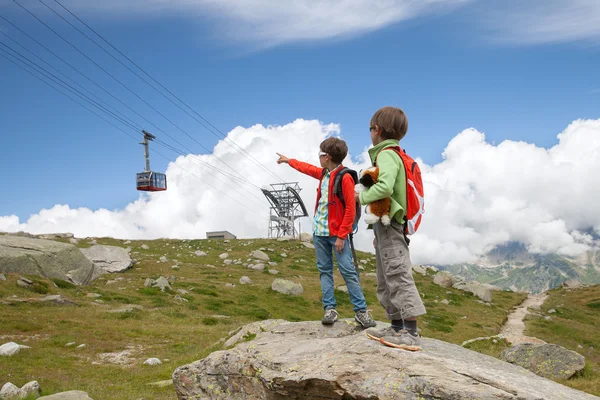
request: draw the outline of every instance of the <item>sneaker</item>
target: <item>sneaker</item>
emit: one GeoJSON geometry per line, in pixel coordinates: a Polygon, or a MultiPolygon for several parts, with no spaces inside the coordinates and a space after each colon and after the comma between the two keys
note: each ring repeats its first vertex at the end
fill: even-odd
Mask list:
{"type": "Polygon", "coordinates": [[[331,325],[335,323],[338,319],[338,314],[336,310],[332,308],[333,309],[327,309],[325,312],[324,316],[321,321],[323,325],[331,325]]]}
{"type": "Polygon", "coordinates": [[[421,350],[421,343],[420,336],[417,334],[416,336],[411,334],[407,330],[403,329],[391,335],[386,335],[380,338],[380,342],[385,345],[391,347],[398,348],[411,351],[417,351],[421,350]]]}
{"type": "Polygon", "coordinates": [[[359,311],[355,313],[355,320],[364,328],[369,328],[374,327],[376,326],[376,322],[375,322],[370,314],[370,311],[366,310],[367,311],[359,311]]]}
{"type": "Polygon", "coordinates": [[[394,334],[397,332],[390,326],[387,327],[379,329],[373,328],[367,329],[366,334],[369,338],[378,341],[384,336],[389,336],[394,334]]]}

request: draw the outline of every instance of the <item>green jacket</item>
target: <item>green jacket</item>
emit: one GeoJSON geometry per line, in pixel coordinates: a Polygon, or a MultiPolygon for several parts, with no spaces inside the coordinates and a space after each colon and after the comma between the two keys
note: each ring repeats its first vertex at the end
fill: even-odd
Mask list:
{"type": "Polygon", "coordinates": [[[360,204],[366,205],[383,198],[391,197],[391,205],[390,218],[395,218],[399,223],[403,223],[405,212],[407,206],[406,191],[406,176],[403,163],[397,153],[392,150],[381,151],[388,147],[399,146],[399,141],[394,139],[388,139],[368,150],[372,164],[376,161],[379,171],[379,175],[378,182],[368,189],[360,193],[360,204]]]}

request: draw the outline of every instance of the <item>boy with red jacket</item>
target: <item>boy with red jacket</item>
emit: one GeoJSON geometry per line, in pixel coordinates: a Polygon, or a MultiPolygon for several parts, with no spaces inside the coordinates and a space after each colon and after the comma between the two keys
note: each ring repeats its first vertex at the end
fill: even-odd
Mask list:
{"type": "Polygon", "coordinates": [[[322,299],[325,311],[322,323],[329,326],[337,321],[339,316],[336,310],[336,301],[334,296],[333,259],[332,253],[334,249],[340,272],[346,283],[355,314],[355,320],[364,328],[377,326],[367,309],[367,305],[362,290],[357,273],[352,262],[352,256],[349,244],[348,235],[352,232],[356,211],[354,192],[354,180],[350,174],[345,174],[342,178],[342,195],[344,199],[344,203],[335,195],[333,186],[336,174],[343,168],[342,162],[346,156],[348,151],[346,143],[341,139],[330,137],[320,144],[319,160],[322,167],[316,166],[293,159],[288,158],[278,153],[278,164],[287,163],[293,168],[320,181],[317,191],[317,196],[315,208],[313,241],[315,246],[317,267],[320,273],[320,280],[322,291],[322,299]]]}

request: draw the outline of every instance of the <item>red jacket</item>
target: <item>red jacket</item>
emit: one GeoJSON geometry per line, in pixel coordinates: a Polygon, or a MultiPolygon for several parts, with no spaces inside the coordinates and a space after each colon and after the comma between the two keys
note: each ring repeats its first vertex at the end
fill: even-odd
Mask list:
{"type": "MultiPolygon", "coordinates": [[[[336,174],[343,168],[343,165],[330,173],[328,204],[328,223],[330,232],[330,236],[336,236],[345,241],[347,237],[353,230],[352,226],[355,218],[356,212],[354,188],[355,184],[353,178],[348,174],[344,175],[342,179],[342,192],[345,202],[345,209],[342,205],[341,199],[333,193],[333,186],[336,174]]],[[[290,159],[289,165],[300,172],[319,180],[319,185],[317,189],[317,195],[315,207],[316,212],[321,194],[321,182],[324,175],[324,169],[295,159],[290,159]]]]}

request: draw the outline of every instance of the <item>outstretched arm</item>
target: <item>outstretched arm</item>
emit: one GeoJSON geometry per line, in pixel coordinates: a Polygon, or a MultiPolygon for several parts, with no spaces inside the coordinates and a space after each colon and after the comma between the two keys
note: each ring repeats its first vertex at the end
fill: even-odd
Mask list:
{"type": "Polygon", "coordinates": [[[280,157],[277,161],[278,164],[287,163],[293,168],[299,171],[316,179],[320,179],[322,175],[323,168],[317,167],[313,165],[299,161],[295,159],[291,159],[279,153],[275,153],[280,157]]]}

